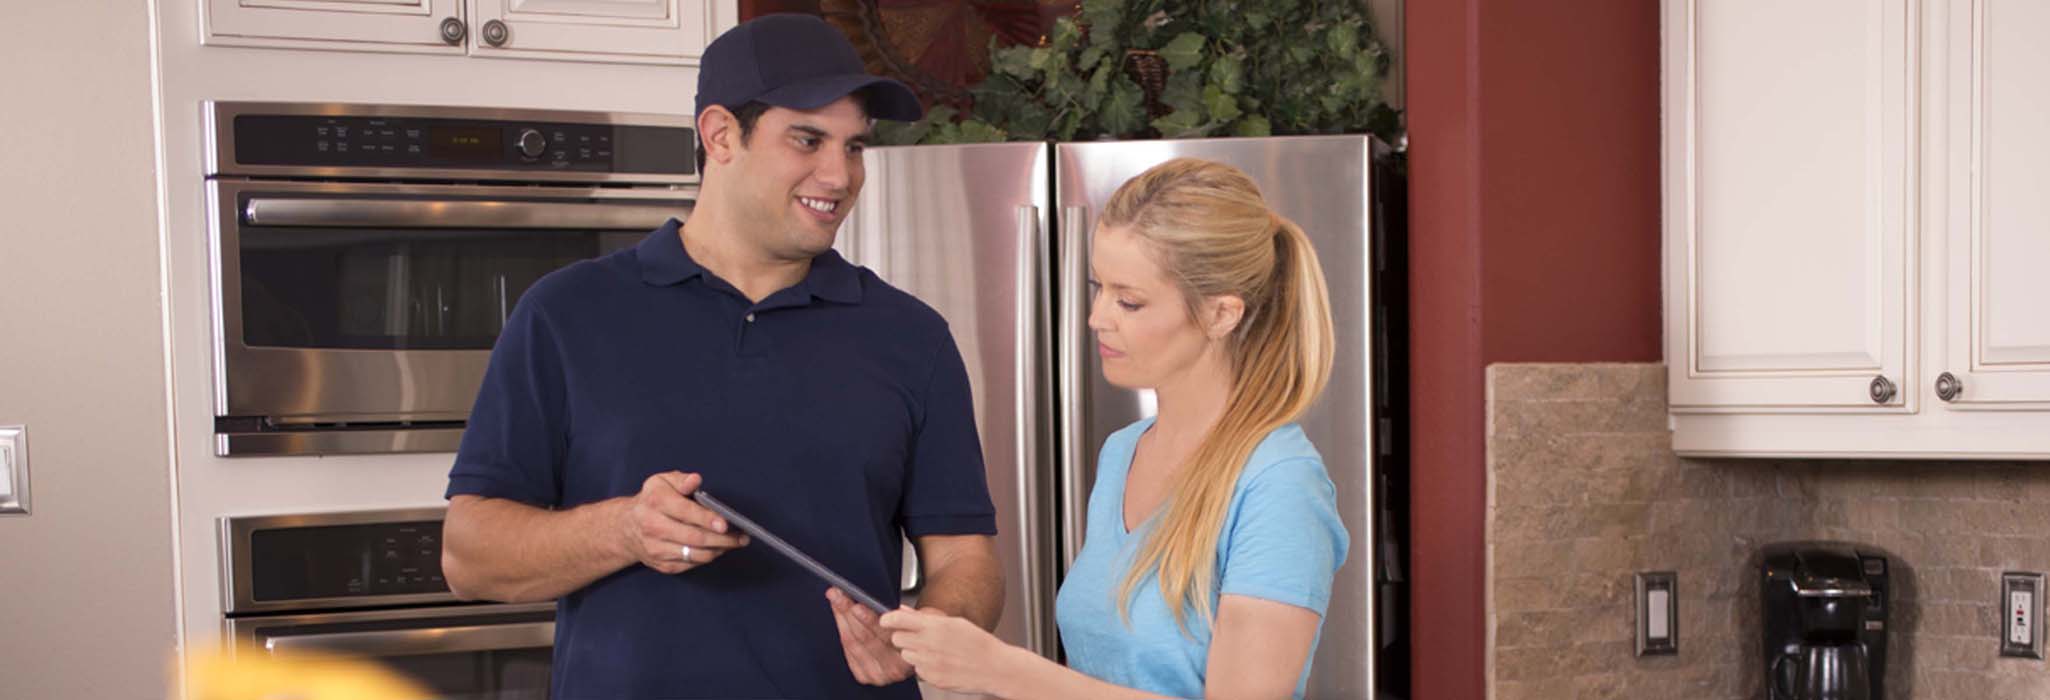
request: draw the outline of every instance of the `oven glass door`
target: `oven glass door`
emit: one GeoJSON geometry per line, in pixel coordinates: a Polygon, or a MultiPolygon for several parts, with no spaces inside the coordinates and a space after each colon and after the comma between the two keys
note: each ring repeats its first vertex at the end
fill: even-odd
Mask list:
{"type": "Polygon", "coordinates": [[[240,243],[242,343],[254,347],[369,350],[489,350],[519,296],[544,274],[570,263],[607,253],[623,244],[626,235],[592,231],[569,232],[462,229],[404,230],[392,228],[313,229],[292,227],[245,227],[240,243]]]}
{"type": "Polygon", "coordinates": [[[251,192],[235,198],[239,228],[235,250],[239,271],[241,343],[250,347],[374,350],[489,350],[518,297],[543,275],[568,264],[630,247],[679,209],[657,205],[534,198],[515,200],[477,195],[398,195],[251,192]]]}
{"type": "Polygon", "coordinates": [[[216,314],[222,362],[219,416],[260,416],[286,423],[461,420],[473,399],[491,348],[521,295],[545,274],[569,264],[631,247],[668,219],[688,216],[688,193],[571,188],[215,181],[214,190],[216,314]]]}
{"type": "Polygon", "coordinates": [[[366,659],[405,676],[446,700],[545,700],[548,696],[553,633],[553,607],[545,604],[539,610],[524,605],[521,612],[479,612],[512,606],[497,606],[381,612],[321,614],[270,618],[242,618],[232,622],[241,653],[287,655],[297,652],[315,652],[366,659]]]}

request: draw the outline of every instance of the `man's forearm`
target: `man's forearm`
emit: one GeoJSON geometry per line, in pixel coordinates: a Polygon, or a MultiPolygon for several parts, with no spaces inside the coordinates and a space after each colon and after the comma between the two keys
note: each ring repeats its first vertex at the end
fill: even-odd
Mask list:
{"type": "Polygon", "coordinates": [[[1004,602],[1004,583],[1000,563],[996,560],[993,541],[985,547],[977,547],[963,551],[951,551],[943,558],[930,562],[925,572],[926,580],[920,595],[919,605],[923,608],[934,608],[969,620],[986,630],[993,630],[1000,618],[1004,602]]]}
{"type": "Polygon", "coordinates": [[[610,499],[560,511],[542,509],[509,500],[459,496],[452,499],[444,526],[442,565],[447,582],[458,597],[516,602],[536,602],[556,599],[636,562],[623,543],[622,510],[632,505],[629,498],[610,499]]]}

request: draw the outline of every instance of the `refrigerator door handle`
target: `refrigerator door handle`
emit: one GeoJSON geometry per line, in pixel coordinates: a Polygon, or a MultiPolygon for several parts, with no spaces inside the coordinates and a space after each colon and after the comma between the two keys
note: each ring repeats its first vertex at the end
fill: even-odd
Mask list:
{"type": "Polygon", "coordinates": [[[1032,563],[1023,574],[1026,647],[1050,659],[1056,657],[1050,607],[1057,574],[1049,562],[1053,544],[1047,541],[1052,527],[1049,508],[1053,482],[1046,464],[1048,394],[1052,375],[1046,356],[1047,311],[1042,300],[1046,292],[1046,245],[1040,220],[1040,207],[1021,204],[1017,213],[1018,256],[1016,333],[1020,341],[1016,356],[1016,449],[1018,492],[1024,501],[1019,524],[1020,540],[1032,563]]]}
{"type": "Polygon", "coordinates": [[[1060,271],[1059,288],[1062,299],[1055,345],[1058,349],[1059,396],[1064,397],[1060,415],[1060,461],[1058,479],[1061,501],[1061,560],[1063,573],[1071,568],[1082,547],[1085,522],[1088,486],[1082,478],[1088,446],[1084,410],[1089,404],[1085,396],[1087,386],[1083,350],[1086,346],[1088,308],[1090,301],[1087,289],[1085,248],[1088,240],[1088,210],[1082,206],[1064,206],[1058,228],[1062,243],[1059,249],[1060,271]]]}

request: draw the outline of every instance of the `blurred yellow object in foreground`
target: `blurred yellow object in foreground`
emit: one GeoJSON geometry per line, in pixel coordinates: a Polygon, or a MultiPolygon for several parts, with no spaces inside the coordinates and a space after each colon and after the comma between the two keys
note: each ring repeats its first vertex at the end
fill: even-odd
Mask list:
{"type": "Polygon", "coordinates": [[[392,671],[367,660],[302,653],[275,657],[258,653],[246,653],[231,658],[227,653],[189,655],[187,669],[188,700],[432,700],[433,696],[419,685],[392,671]]]}

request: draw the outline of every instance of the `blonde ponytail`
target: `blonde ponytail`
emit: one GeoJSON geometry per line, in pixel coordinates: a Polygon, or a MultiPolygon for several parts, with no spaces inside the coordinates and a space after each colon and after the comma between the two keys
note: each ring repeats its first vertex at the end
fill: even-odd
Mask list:
{"type": "Polygon", "coordinates": [[[1148,533],[1116,593],[1119,615],[1129,624],[1129,601],[1133,591],[1149,572],[1157,572],[1160,590],[1179,627],[1187,631],[1186,611],[1196,609],[1206,625],[1211,622],[1217,546],[1238,479],[1253,451],[1269,433],[1301,416],[1328,383],[1333,362],[1335,337],[1326,282],[1310,239],[1295,223],[1271,211],[1250,178],[1232,166],[1194,159],[1176,159],[1155,167],[1122,185],[1107,204],[1101,225],[1123,227],[1152,242],[1169,273],[1179,281],[1191,314],[1207,298],[1236,294],[1247,309],[1231,339],[1233,382],[1224,412],[1174,478],[1163,517],[1148,533]]]}

